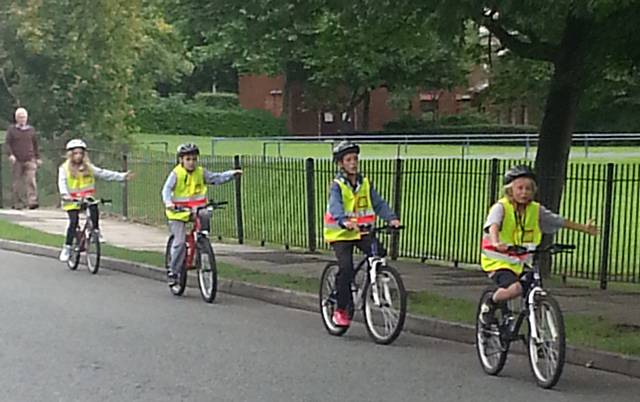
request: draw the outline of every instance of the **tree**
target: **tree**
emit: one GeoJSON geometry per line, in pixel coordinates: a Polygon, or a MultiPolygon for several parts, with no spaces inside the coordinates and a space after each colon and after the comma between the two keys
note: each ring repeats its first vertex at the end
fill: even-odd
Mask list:
{"type": "Polygon", "coordinates": [[[423,7],[414,1],[382,1],[358,0],[346,3],[326,0],[290,1],[278,0],[216,1],[188,0],[175,3],[181,16],[188,16],[185,25],[198,32],[209,54],[231,59],[239,71],[275,74],[284,73],[287,87],[291,82],[304,83],[307,106],[315,109],[334,108],[340,111],[348,111],[364,101],[372,90],[382,85],[392,89],[423,86],[449,86],[461,81],[464,76],[456,46],[447,46],[435,32],[433,20],[418,18],[423,7]]]}
{"type": "Polygon", "coordinates": [[[137,98],[146,95],[154,78],[168,75],[174,67],[166,58],[158,59],[163,53],[166,28],[151,8],[153,2],[140,0],[103,0],[99,2],[88,0],[29,0],[22,2],[5,2],[0,12],[0,70],[3,90],[11,94],[13,107],[20,105],[28,108],[34,121],[46,136],[92,135],[106,140],[126,135],[126,122],[133,111],[132,102],[137,98]]]}
{"type": "Polygon", "coordinates": [[[437,12],[451,22],[443,26],[444,31],[455,28],[460,21],[472,20],[488,29],[500,42],[502,46],[521,58],[550,63],[553,69],[548,91],[539,137],[539,147],[535,163],[540,183],[540,201],[555,211],[559,209],[571,143],[572,133],[575,127],[579,102],[585,90],[599,80],[609,60],[632,67],[639,59],[638,37],[633,31],[640,15],[640,2],[629,0],[615,1],[611,0],[575,1],[571,0],[535,1],[498,0],[494,1],[456,0],[442,0],[437,2],[437,12]]]}

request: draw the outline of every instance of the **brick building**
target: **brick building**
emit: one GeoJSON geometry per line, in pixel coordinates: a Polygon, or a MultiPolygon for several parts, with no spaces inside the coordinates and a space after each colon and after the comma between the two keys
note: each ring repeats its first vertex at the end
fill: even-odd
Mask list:
{"type": "MultiPolygon", "coordinates": [[[[363,132],[365,125],[363,121],[364,109],[362,104],[351,112],[340,115],[334,111],[326,110],[311,110],[305,107],[304,94],[301,83],[294,82],[290,83],[288,94],[285,93],[285,84],[283,76],[250,75],[239,76],[239,100],[242,107],[248,109],[261,109],[269,111],[276,117],[282,116],[284,110],[285,96],[288,96],[288,112],[286,118],[289,132],[296,135],[314,135],[353,132],[363,132]]],[[[407,106],[408,111],[416,118],[433,119],[443,116],[459,113],[470,105],[473,95],[466,88],[458,88],[452,91],[441,90],[419,91],[407,106]]],[[[386,88],[382,87],[371,92],[369,102],[368,132],[382,131],[385,124],[398,117],[398,113],[391,108],[388,103],[390,95],[386,88]]]]}

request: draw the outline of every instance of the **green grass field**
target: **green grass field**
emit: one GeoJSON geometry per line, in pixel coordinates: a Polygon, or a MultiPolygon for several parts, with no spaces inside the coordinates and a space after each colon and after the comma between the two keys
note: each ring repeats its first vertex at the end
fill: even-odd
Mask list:
{"type": "MultiPolygon", "coordinates": [[[[166,150],[173,154],[179,143],[190,142],[197,144],[204,154],[211,155],[213,150],[215,155],[259,155],[291,157],[330,157],[331,142],[314,142],[304,143],[284,142],[278,143],[272,140],[256,140],[246,139],[215,141],[208,137],[149,134],[135,134],[133,140],[143,148],[158,151],[166,150]]],[[[525,146],[506,146],[472,145],[467,148],[460,145],[404,145],[365,143],[363,147],[363,157],[394,157],[399,154],[404,157],[447,157],[462,158],[463,148],[466,158],[482,158],[521,159],[525,157],[525,146]]],[[[588,147],[588,157],[583,146],[574,145],[571,155],[572,160],[578,162],[585,162],[604,163],[612,161],[617,162],[640,163],[640,148],[627,146],[613,147],[588,147]]],[[[532,160],[535,156],[536,147],[529,149],[528,158],[532,160]]]]}

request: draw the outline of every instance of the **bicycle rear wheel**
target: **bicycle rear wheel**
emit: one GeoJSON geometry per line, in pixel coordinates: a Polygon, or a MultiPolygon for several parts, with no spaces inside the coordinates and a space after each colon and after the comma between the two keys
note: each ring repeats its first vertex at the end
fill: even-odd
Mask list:
{"type": "Polygon", "coordinates": [[[79,264],[81,251],[80,252],[83,239],[80,236],[78,231],[76,231],[76,234],[73,239],[70,252],[69,258],[67,261],[67,265],[70,270],[76,270],[79,264]]]}
{"type": "Polygon", "coordinates": [[[200,238],[198,243],[197,252],[198,283],[203,300],[208,303],[212,303],[216,297],[217,291],[217,271],[215,257],[212,246],[207,238],[200,238]]]}
{"type": "Polygon", "coordinates": [[[348,327],[344,327],[336,326],[333,320],[333,314],[337,307],[337,291],[336,280],[339,270],[337,263],[329,263],[322,272],[319,294],[319,300],[320,310],[324,326],[330,335],[341,336],[347,332],[348,327]]]}
{"type": "Polygon", "coordinates": [[[407,300],[407,296],[405,288],[400,275],[393,267],[387,266],[383,266],[378,269],[375,283],[372,283],[367,275],[365,291],[363,296],[364,302],[363,311],[367,330],[370,336],[376,343],[386,345],[392,343],[400,334],[403,328],[406,316],[407,300]],[[376,292],[378,300],[376,300],[376,292]]]}
{"type": "MultiPolygon", "coordinates": [[[[178,277],[174,285],[169,285],[170,291],[176,296],[181,296],[184,292],[186,288],[187,277],[185,264],[184,262],[181,268],[178,273],[177,272],[178,277]]],[[[168,274],[170,269],[171,255],[171,250],[173,242],[173,234],[168,239],[165,251],[165,267],[168,274]]]]}
{"type": "Polygon", "coordinates": [[[565,360],[565,332],[563,318],[559,305],[549,294],[540,297],[536,301],[534,309],[535,323],[529,322],[530,329],[529,332],[528,347],[530,367],[539,386],[547,389],[553,387],[558,381],[562,373],[565,360]],[[532,324],[536,326],[538,338],[534,339],[531,333],[532,324]]]}
{"type": "Polygon", "coordinates": [[[482,307],[492,295],[495,289],[486,289],[481,296],[478,306],[476,316],[476,350],[482,367],[485,372],[490,375],[497,375],[503,368],[507,359],[509,344],[505,344],[501,340],[501,335],[497,319],[489,325],[483,324],[480,320],[480,316],[482,307]]]}
{"type": "Polygon", "coordinates": [[[92,230],[85,234],[86,248],[86,257],[87,265],[89,272],[93,274],[97,274],[99,269],[100,264],[101,252],[99,238],[99,234],[95,231],[92,230]]]}

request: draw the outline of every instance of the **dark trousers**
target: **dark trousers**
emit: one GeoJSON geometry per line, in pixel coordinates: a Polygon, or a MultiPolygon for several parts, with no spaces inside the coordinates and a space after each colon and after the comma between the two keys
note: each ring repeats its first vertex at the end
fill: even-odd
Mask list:
{"type": "MultiPolygon", "coordinates": [[[[350,286],[353,279],[354,273],[353,256],[354,246],[361,250],[366,255],[370,255],[374,237],[370,235],[364,235],[360,240],[348,241],[337,241],[332,244],[339,266],[339,273],[337,277],[337,307],[341,309],[347,309],[352,302],[352,296],[350,286]]],[[[378,250],[383,251],[380,245],[378,250]]]]}
{"type": "MultiPolygon", "coordinates": [[[[70,210],[66,212],[68,213],[69,223],[66,234],[65,245],[72,245],[76,230],[79,224],[80,210],[70,210]]],[[[89,209],[90,215],[93,228],[99,228],[99,216],[98,205],[92,205],[88,207],[89,209]]]]}

